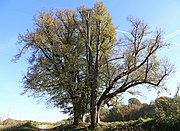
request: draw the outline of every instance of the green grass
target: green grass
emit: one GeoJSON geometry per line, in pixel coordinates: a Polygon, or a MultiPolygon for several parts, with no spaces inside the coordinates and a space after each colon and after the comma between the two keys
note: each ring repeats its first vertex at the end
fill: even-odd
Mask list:
{"type": "MultiPolygon", "coordinates": [[[[140,131],[147,130],[147,127],[149,127],[149,124],[154,120],[151,118],[145,119],[139,118],[141,119],[135,120],[133,122],[133,120],[126,122],[100,122],[100,123],[96,125],[95,129],[92,130],[94,131],[119,131],[123,130],[128,131],[140,131]]],[[[53,129],[59,131],[61,131],[59,130],[70,131],[91,131],[91,129],[89,127],[90,123],[81,123],[80,125],[76,126],[75,126],[71,124],[67,125],[69,124],[63,124],[55,128],[53,129]]]]}
{"type": "MultiPolygon", "coordinates": [[[[132,120],[125,122],[100,122],[100,123],[96,125],[95,129],[91,130],[89,127],[90,123],[81,123],[77,126],[71,125],[73,124],[66,124],[56,125],[56,126],[52,124],[49,125],[47,131],[160,131],[158,130],[164,131],[168,131],[170,130],[166,127],[169,126],[169,125],[163,125],[160,123],[156,123],[158,122],[154,119],[152,118],[142,119],[144,118],[140,118],[137,120],[132,120]]],[[[7,127],[9,126],[3,127],[5,128],[0,127],[0,130],[5,131],[36,131],[40,130],[38,127],[39,125],[29,122],[28,122],[21,125],[13,126],[7,127]]],[[[171,131],[175,131],[180,128],[179,126],[174,127],[173,125],[170,125],[171,127],[171,131]]]]}

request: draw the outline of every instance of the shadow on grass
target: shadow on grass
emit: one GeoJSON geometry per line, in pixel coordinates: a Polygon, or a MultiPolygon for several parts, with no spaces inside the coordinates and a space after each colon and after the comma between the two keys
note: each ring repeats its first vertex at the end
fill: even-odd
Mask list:
{"type": "Polygon", "coordinates": [[[57,126],[56,127],[51,129],[51,131],[87,131],[91,130],[88,128],[90,124],[91,123],[81,123],[77,126],[70,124],[64,124],[57,126]]]}

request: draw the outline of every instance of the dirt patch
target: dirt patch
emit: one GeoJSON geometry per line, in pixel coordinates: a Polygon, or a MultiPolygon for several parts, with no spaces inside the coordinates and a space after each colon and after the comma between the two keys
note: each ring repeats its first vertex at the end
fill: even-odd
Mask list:
{"type": "Polygon", "coordinates": [[[48,127],[48,125],[39,125],[39,128],[42,129],[47,129],[48,127]]]}

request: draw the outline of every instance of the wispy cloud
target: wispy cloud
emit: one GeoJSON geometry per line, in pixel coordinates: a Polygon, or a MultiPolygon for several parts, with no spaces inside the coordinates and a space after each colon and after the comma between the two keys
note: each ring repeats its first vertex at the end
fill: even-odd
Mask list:
{"type": "MultiPolygon", "coordinates": [[[[180,34],[180,30],[178,30],[170,34],[165,37],[165,40],[162,41],[165,42],[169,44],[174,45],[180,46],[180,43],[172,42],[166,40],[170,38],[171,38],[176,35],[180,34]]],[[[125,34],[130,35],[130,32],[129,32],[122,30],[117,29],[116,31],[120,33],[121,33],[125,34]]],[[[153,39],[155,38],[148,36],[144,36],[149,39],[153,39]]]]}
{"type": "Polygon", "coordinates": [[[180,34],[180,29],[178,30],[177,30],[173,32],[168,35],[164,36],[167,38],[165,39],[170,39],[180,34]]]}
{"type": "Polygon", "coordinates": [[[117,32],[130,35],[132,33],[129,32],[117,29],[116,30],[117,32]]]}

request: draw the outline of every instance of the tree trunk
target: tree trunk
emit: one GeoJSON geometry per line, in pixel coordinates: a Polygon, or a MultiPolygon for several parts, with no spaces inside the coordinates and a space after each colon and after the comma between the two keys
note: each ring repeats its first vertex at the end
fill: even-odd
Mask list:
{"type": "Polygon", "coordinates": [[[96,119],[96,123],[99,123],[100,121],[100,112],[101,108],[97,108],[97,113],[96,111],[97,116],[96,119]]]}
{"type": "Polygon", "coordinates": [[[74,101],[73,104],[74,118],[74,122],[73,123],[74,125],[78,125],[79,123],[83,122],[83,119],[81,106],[81,102],[77,101],[74,101]]]}
{"type": "Polygon", "coordinates": [[[103,101],[100,102],[102,103],[97,103],[97,90],[98,84],[97,75],[98,71],[95,71],[93,74],[93,78],[91,84],[91,111],[90,109],[91,117],[91,126],[93,129],[100,120],[99,118],[101,106],[103,101]]]}
{"type": "Polygon", "coordinates": [[[96,92],[97,86],[97,81],[96,83],[97,79],[92,80],[95,82],[91,82],[91,106],[90,104],[91,108],[90,110],[91,118],[91,127],[94,128],[96,124],[97,114],[97,104],[96,106],[97,102],[96,104],[97,94],[97,90],[96,92]]]}
{"type": "Polygon", "coordinates": [[[91,113],[90,111],[91,115],[91,125],[89,125],[93,128],[94,128],[96,124],[97,114],[97,108],[95,107],[91,107],[91,113]]]}
{"type": "Polygon", "coordinates": [[[78,124],[83,122],[83,118],[78,114],[80,113],[74,112],[74,120],[73,124],[76,125],[80,125],[78,124]]]}
{"type": "Polygon", "coordinates": [[[104,104],[104,100],[99,100],[97,104],[97,112],[96,123],[99,123],[100,121],[100,114],[102,105],[104,104]]]}

